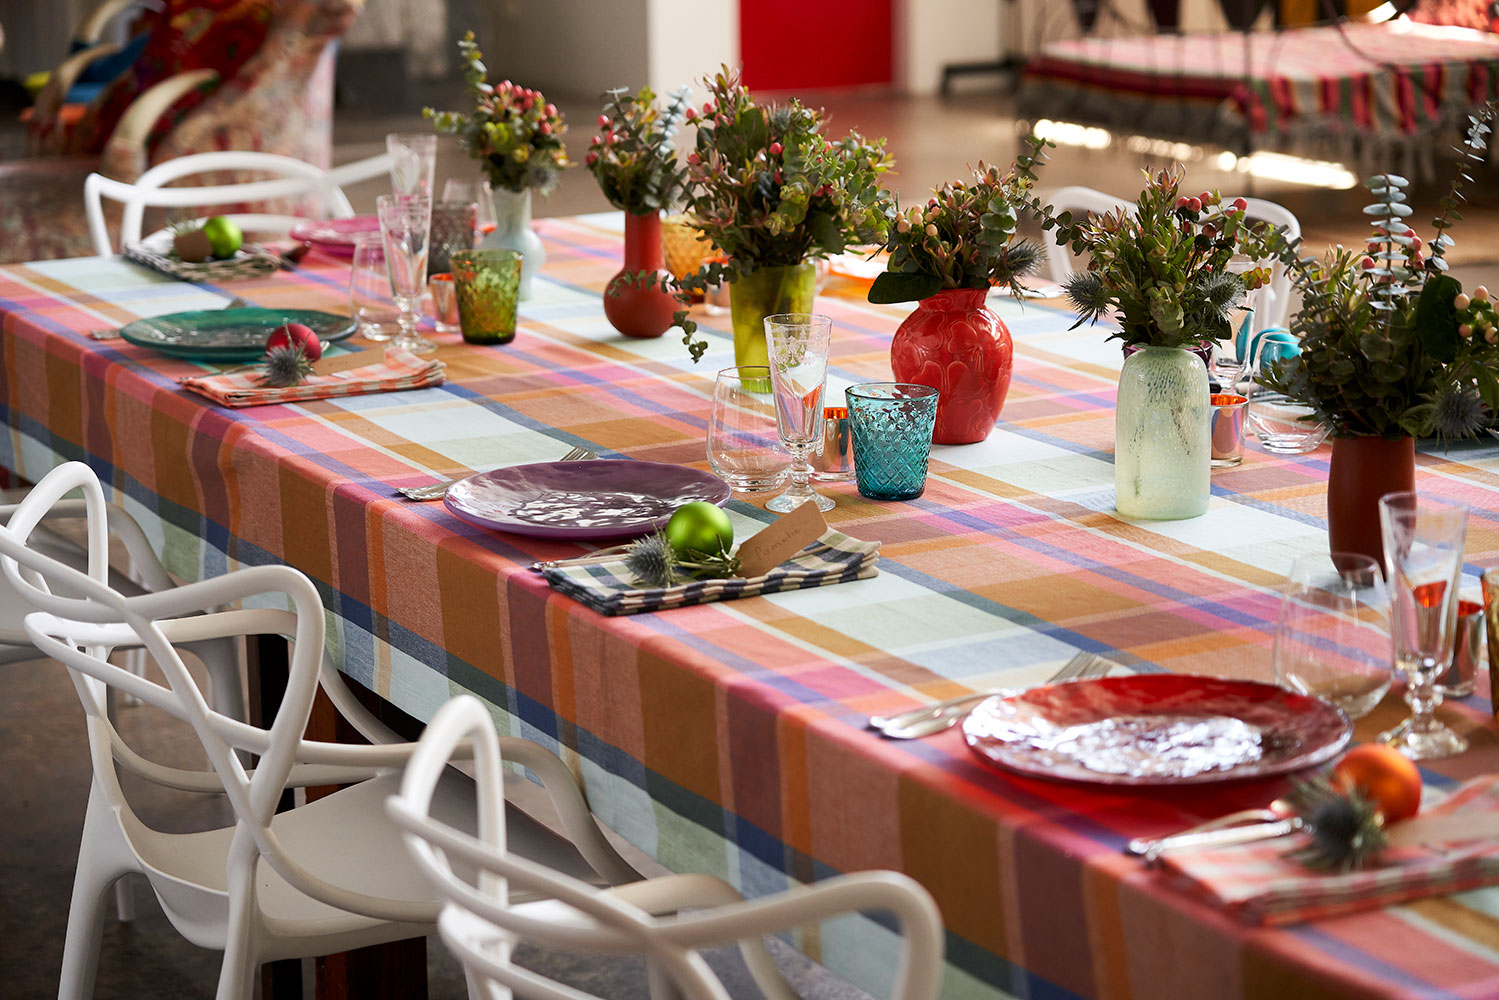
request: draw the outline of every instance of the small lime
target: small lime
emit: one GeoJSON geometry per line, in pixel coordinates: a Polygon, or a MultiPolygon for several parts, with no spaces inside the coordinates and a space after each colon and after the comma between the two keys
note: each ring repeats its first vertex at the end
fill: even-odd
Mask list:
{"type": "Polygon", "coordinates": [[[238,225],[228,218],[221,216],[214,216],[205,221],[202,232],[208,237],[214,258],[225,259],[233,256],[243,244],[243,235],[238,225]]]}
{"type": "Polygon", "coordinates": [[[729,551],[733,543],[733,527],[728,515],[716,505],[703,501],[692,501],[679,508],[672,516],[665,529],[667,540],[679,557],[691,551],[714,556],[721,551],[729,551]]]}

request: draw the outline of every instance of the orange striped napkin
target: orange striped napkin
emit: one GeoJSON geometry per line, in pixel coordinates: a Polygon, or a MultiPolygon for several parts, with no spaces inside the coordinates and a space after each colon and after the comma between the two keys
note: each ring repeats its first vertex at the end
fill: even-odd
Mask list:
{"type": "Polygon", "coordinates": [[[405,351],[387,349],[384,361],[327,375],[312,375],[298,385],[280,388],[264,386],[260,370],[233,371],[215,375],[182,377],[179,381],[185,388],[203,395],[226,407],[243,407],[421,388],[442,384],[444,380],[444,365],[441,361],[423,359],[405,351]]]}
{"type": "MultiPolygon", "coordinates": [[[[1345,874],[1319,873],[1308,869],[1289,856],[1306,842],[1306,834],[1295,834],[1273,840],[1222,848],[1166,852],[1161,858],[1163,866],[1185,885],[1210,896],[1250,920],[1279,925],[1321,919],[1437,895],[1443,895],[1499,883],[1499,841],[1491,834],[1482,838],[1386,849],[1379,866],[1345,874]]],[[[1468,782],[1408,824],[1459,814],[1476,820],[1499,811],[1499,776],[1485,776],[1468,782]]],[[[1432,824],[1432,829],[1452,829],[1453,823],[1432,824]]],[[[1390,827],[1392,836],[1405,824],[1390,827]]]]}

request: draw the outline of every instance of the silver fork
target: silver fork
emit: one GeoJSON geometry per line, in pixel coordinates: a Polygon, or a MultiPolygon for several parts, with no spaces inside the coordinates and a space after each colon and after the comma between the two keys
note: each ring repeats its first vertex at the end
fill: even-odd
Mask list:
{"type": "MultiPolygon", "coordinates": [[[[963,718],[980,702],[990,697],[1014,694],[1025,689],[1012,688],[976,692],[938,702],[889,717],[873,716],[868,720],[869,727],[878,730],[883,736],[893,739],[915,739],[935,734],[949,728],[963,718]]],[[[1106,675],[1114,663],[1095,654],[1079,651],[1045,683],[1054,684],[1106,675]]]]}
{"type": "MultiPolygon", "coordinates": [[[[409,500],[422,501],[440,500],[445,496],[449,488],[466,477],[461,477],[457,479],[415,487],[400,487],[396,491],[409,500]]],[[[573,447],[559,461],[579,461],[596,459],[598,454],[586,448],[573,447]]]]}

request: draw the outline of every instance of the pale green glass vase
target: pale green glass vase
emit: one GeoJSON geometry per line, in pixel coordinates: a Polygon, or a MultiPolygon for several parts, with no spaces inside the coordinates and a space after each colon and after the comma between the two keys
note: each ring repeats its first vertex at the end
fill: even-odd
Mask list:
{"type": "Polygon", "coordinates": [[[1207,370],[1199,357],[1186,349],[1148,346],[1126,357],[1121,374],[1117,399],[1115,460],[1116,508],[1121,516],[1144,519],[1184,519],[1204,514],[1210,497],[1211,422],[1207,370]]]}

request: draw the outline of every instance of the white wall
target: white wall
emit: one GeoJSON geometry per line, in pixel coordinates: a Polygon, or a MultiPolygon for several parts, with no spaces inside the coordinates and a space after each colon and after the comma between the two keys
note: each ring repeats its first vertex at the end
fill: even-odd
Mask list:
{"type": "MultiPolygon", "coordinates": [[[[943,66],[954,63],[993,61],[999,59],[1001,50],[1000,35],[1002,18],[1008,17],[1009,4],[1001,0],[895,0],[895,57],[894,78],[901,88],[910,94],[932,94],[938,90],[943,66]]],[[[1064,3],[1068,0],[1042,0],[1047,4],[1064,3]]]]}
{"type": "Polygon", "coordinates": [[[650,0],[647,25],[648,84],[658,93],[667,94],[683,83],[691,85],[698,94],[702,89],[697,82],[704,76],[715,72],[723,65],[738,66],[740,61],[739,0],[650,0]]]}

